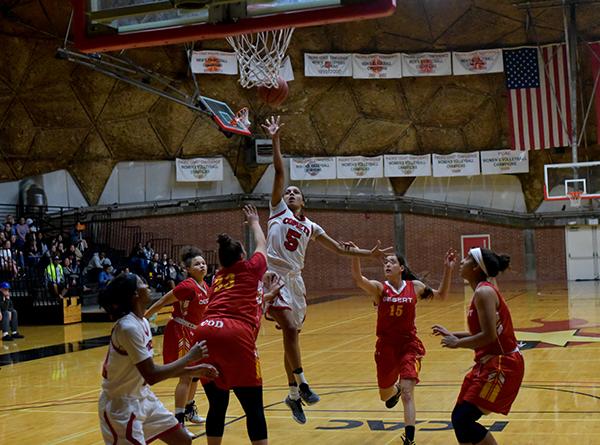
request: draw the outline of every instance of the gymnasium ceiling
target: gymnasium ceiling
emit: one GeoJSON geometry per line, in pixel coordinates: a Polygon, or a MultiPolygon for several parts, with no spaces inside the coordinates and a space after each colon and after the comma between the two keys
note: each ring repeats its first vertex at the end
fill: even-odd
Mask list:
{"type": "MultiPolygon", "coordinates": [[[[286,123],[283,139],[284,152],[296,155],[333,155],[399,153],[440,153],[508,148],[505,86],[503,74],[372,81],[330,78],[303,78],[303,52],[409,52],[480,49],[564,41],[562,9],[539,6],[528,11],[514,6],[511,0],[399,0],[396,14],[386,19],[297,30],[289,50],[297,79],[290,84],[290,97],[278,112],[286,123]]],[[[67,29],[70,6],[67,0],[0,0],[0,181],[9,181],[59,169],[68,169],[91,204],[96,202],[116,162],[131,160],[159,160],[221,154],[229,159],[244,189],[250,192],[266,168],[244,166],[240,138],[226,139],[208,120],[195,114],[188,109],[78,65],[54,57],[67,29]]],[[[182,45],[131,50],[128,57],[173,79],[178,86],[191,89],[182,45]]],[[[205,95],[227,101],[234,110],[249,104],[256,123],[275,111],[257,102],[254,92],[241,89],[233,77],[202,76],[200,87],[205,95]]],[[[562,154],[553,149],[531,153],[531,173],[519,175],[530,211],[541,202],[543,163],[570,161],[570,150],[562,154]]],[[[579,41],[600,40],[600,4],[586,2],[578,6],[579,41]]],[[[586,129],[587,146],[580,148],[580,160],[600,159],[598,147],[594,145],[596,128],[594,123],[586,129]]],[[[580,77],[585,105],[592,89],[590,69],[580,47],[580,77]]],[[[224,41],[199,42],[195,48],[228,49],[224,41]]],[[[410,184],[410,179],[393,180],[395,190],[401,196],[410,184]]]]}

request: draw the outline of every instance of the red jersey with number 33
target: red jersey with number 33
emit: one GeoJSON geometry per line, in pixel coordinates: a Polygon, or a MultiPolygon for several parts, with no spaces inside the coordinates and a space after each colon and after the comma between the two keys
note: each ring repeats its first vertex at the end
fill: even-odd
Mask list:
{"type": "Polygon", "coordinates": [[[241,260],[227,268],[221,268],[215,277],[209,292],[209,302],[204,313],[204,319],[213,319],[226,318],[240,320],[248,323],[258,330],[262,313],[262,280],[267,268],[265,256],[261,253],[255,252],[249,260],[241,260]]]}
{"type": "Polygon", "coordinates": [[[395,289],[389,282],[385,281],[378,307],[377,329],[376,332],[378,337],[384,339],[394,339],[398,337],[416,337],[416,327],[415,323],[417,296],[415,291],[413,282],[404,280],[399,289],[395,289]]]}
{"type": "Polygon", "coordinates": [[[324,230],[318,225],[305,217],[296,217],[282,199],[275,207],[270,206],[270,217],[268,223],[267,252],[269,267],[299,272],[303,269],[306,251],[309,241],[323,234],[324,230]]]}

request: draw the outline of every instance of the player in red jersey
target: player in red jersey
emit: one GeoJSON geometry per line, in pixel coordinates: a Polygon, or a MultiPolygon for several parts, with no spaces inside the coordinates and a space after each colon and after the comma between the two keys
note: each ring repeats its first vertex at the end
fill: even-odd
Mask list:
{"type": "Polygon", "coordinates": [[[195,333],[195,339],[207,340],[211,348],[211,357],[205,361],[216,367],[220,373],[219,378],[213,381],[203,381],[205,392],[209,401],[209,409],[206,421],[207,444],[212,445],[221,445],[231,388],[238,399],[246,415],[247,432],[252,444],[267,445],[267,427],[264,413],[260,364],[256,347],[256,339],[260,326],[260,321],[263,314],[263,297],[270,298],[279,291],[280,286],[275,279],[268,294],[262,295],[262,281],[267,268],[266,253],[266,240],[259,223],[258,213],[253,206],[245,206],[244,211],[256,245],[255,251],[249,260],[245,260],[246,253],[241,243],[225,234],[219,235],[218,240],[219,247],[218,252],[220,266],[210,290],[209,303],[206,309],[203,320],[195,333]]]}
{"type": "MultiPolygon", "coordinates": [[[[408,267],[404,258],[400,255],[388,255],[384,261],[384,273],[386,281],[382,282],[368,279],[362,275],[359,258],[352,259],[352,276],[356,285],[373,298],[373,303],[378,306],[377,327],[377,338],[375,356],[379,393],[387,408],[393,408],[401,398],[404,410],[405,435],[403,439],[403,445],[414,445],[416,414],[414,398],[414,389],[419,380],[418,376],[421,366],[421,360],[425,353],[425,348],[418,337],[415,322],[417,300],[438,297],[445,298],[449,289],[452,270],[456,262],[456,253],[452,248],[446,253],[443,277],[438,290],[433,290],[415,277],[408,267]]],[[[354,243],[345,243],[351,248],[354,243]]]]}
{"type": "Polygon", "coordinates": [[[459,270],[462,277],[468,281],[474,292],[467,317],[469,332],[451,332],[441,325],[433,325],[433,334],[444,336],[441,342],[444,347],[453,348],[466,348],[475,350],[475,365],[465,378],[452,415],[452,422],[457,440],[461,444],[496,445],[496,440],[486,428],[477,422],[482,415],[494,412],[507,415],[517,395],[524,375],[524,361],[518,347],[508,306],[496,286],[489,281],[489,277],[494,277],[508,267],[511,258],[506,255],[498,255],[489,249],[481,248],[470,249],[469,255],[461,261],[459,270]]]}
{"type": "Polygon", "coordinates": [[[269,306],[268,312],[282,330],[284,350],[284,364],[288,379],[289,393],[284,402],[291,410],[293,419],[300,424],[306,423],[306,417],[302,407],[303,404],[313,405],[321,399],[309,385],[303,370],[299,337],[305,319],[307,306],[305,285],[302,276],[306,251],[310,241],[314,240],[323,247],[340,255],[363,257],[368,257],[383,261],[389,249],[380,249],[378,244],[371,250],[361,249],[340,243],[329,236],[324,229],[304,215],[304,196],[301,190],[295,186],[284,187],[285,179],[285,170],[280,145],[280,118],[271,117],[263,127],[273,139],[273,164],[275,173],[270,204],[270,216],[268,222],[268,246],[267,253],[269,270],[281,277],[285,286],[269,306]]]}
{"type": "MultiPolygon", "coordinates": [[[[164,332],[163,349],[163,359],[165,364],[172,363],[185,355],[191,347],[193,334],[202,319],[205,308],[208,302],[208,287],[204,281],[207,270],[207,265],[201,250],[195,247],[187,247],[181,251],[181,260],[186,268],[188,277],[156,302],[146,311],[145,317],[149,318],[163,307],[169,305],[173,305],[171,317],[167,324],[164,332]]],[[[181,376],[175,390],[175,416],[183,427],[185,419],[194,424],[202,423],[204,419],[198,415],[194,399],[197,387],[197,379],[191,379],[187,376],[181,376]]]]}

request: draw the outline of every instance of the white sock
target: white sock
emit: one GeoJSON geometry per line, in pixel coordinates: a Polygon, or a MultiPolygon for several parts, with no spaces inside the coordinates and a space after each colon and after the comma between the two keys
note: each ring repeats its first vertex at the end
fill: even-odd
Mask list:
{"type": "Polygon", "coordinates": [[[181,414],[185,413],[185,408],[180,408],[176,407],[175,410],[175,414],[181,414]]]}
{"type": "Polygon", "coordinates": [[[297,400],[300,398],[298,386],[289,385],[289,397],[293,400],[297,400]]]}
{"type": "Polygon", "coordinates": [[[303,383],[308,384],[303,372],[299,373],[295,373],[295,371],[293,374],[297,384],[299,385],[303,383]]]}
{"type": "Polygon", "coordinates": [[[186,406],[188,406],[194,403],[194,399],[191,400],[186,403],[186,406]]]}

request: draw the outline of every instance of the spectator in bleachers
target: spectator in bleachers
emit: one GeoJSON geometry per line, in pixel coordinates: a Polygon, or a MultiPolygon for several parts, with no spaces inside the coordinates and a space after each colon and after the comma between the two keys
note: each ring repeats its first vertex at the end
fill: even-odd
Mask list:
{"type": "Polygon", "coordinates": [[[94,252],[91,259],[89,261],[83,272],[89,282],[97,282],[98,276],[102,269],[102,265],[99,252],[94,252]]]}
{"type": "Polygon", "coordinates": [[[18,315],[16,310],[14,309],[12,301],[10,297],[10,284],[7,282],[0,282],[0,289],[1,296],[0,305],[0,318],[2,325],[2,341],[10,341],[14,339],[20,339],[25,337],[18,332],[18,315]]]}
{"type": "Polygon", "coordinates": [[[175,264],[171,258],[168,258],[167,262],[167,266],[165,269],[165,275],[166,289],[169,290],[173,289],[180,280],[181,277],[179,267],[175,264]]]}
{"type": "Polygon", "coordinates": [[[160,264],[160,255],[157,253],[155,253],[150,261],[148,268],[148,281],[150,286],[158,290],[163,281],[162,268],[160,264]]]}
{"type": "Polygon", "coordinates": [[[98,288],[103,290],[114,277],[111,273],[111,271],[112,267],[108,265],[105,264],[102,271],[100,272],[98,280],[98,288]]]}
{"type": "Polygon", "coordinates": [[[149,263],[152,259],[154,255],[154,251],[153,246],[151,242],[147,242],[145,246],[144,247],[144,253],[146,258],[148,262],[149,263]]]}
{"type": "Polygon", "coordinates": [[[65,276],[64,271],[60,262],[60,256],[54,256],[52,262],[46,267],[45,274],[45,278],[47,285],[47,287],[51,294],[52,295],[58,298],[62,298],[65,294],[67,289],[66,290],[65,276]]]}
{"type": "Polygon", "coordinates": [[[114,272],[111,261],[107,256],[105,252],[100,252],[100,256],[99,256],[102,269],[104,266],[108,266],[109,267],[109,271],[112,273],[114,272]]]}
{"type": "Polygon", "coordinates": [[[85,239],[83,234],[86,228],[85,223],[84,225],[81,221],[77,221],[77,222],[71,231],[71,244],[75,246],[79,251],[83,253],[88,247],[88,245],[85,239]]]}
{"type": "Polygon", "coordinates": [[[29,226],[26,222],[25,218],[21,217],[18,224],[15,225],[15,233],[17,237],[15,244],[17,247],[21,248],[24,246],[26,239],[26,235],[30,232],[29,226]]]}
{"type": "Polygon", "coordinates": [[[39,252],[43,255],[48,251],[48,247],[44,239],[44,234],[40,231],[39,230],[36,234],[36,238],[37,248],[39,252]]]}
{"type": "Polygon", "coordinates": [[[145,276],[147,275],[148,261],[142,243],[138,242],[132,250],[130,257],[130,266],[133,272],[138,275],[145,276]]]}
{"type": "Polygon", "coordinates": [[[27,267],[35,267],[39,262],[41,257],[41,253],[38,249],[37,244],[34,237],[29,237],[25,245],[26,259],[25,263],[27,267]]]}
{"type": "Polygon", "coordinates": [[[4,226],[4,231],[6,239],[10,239],[11,236],[15,234],[14,226],[10,222],[6,222],[4,226]]]}
{"type": "Polygon", "coordinates": [[[83,255],[81,251],[74,245],[70,245],[67,252],[69,256],[77,259],[81,260],[81,259],[83,255]]]}

